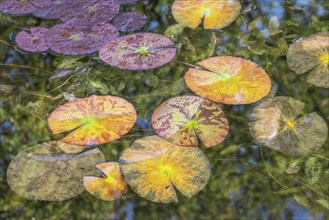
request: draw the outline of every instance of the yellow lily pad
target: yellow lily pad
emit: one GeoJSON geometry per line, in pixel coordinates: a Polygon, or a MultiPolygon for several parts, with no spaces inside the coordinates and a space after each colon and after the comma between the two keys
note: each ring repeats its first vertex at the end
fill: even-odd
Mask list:
{"type": "Polygon", "coordinates": [[[266,146],[279,151],[285,154],[295,156],[302,156],[310,154],[318,150],[326,141],[328,134],[328,128],[326,123],[322,117],[315,113],[307,114],[299,118],[297,117],[302,113],[305,104],[298,100],[289,97],[279,96],[261,103],[255,107],[251,115],[252,120],[250,126],[252,135],[257,141],[266,146]]]}
{"type": "Polygon", "coordinates": [[[129,131],[133,126],[137,118],[137,114],[133,105],[127,101],[119,97],[111,96],[98,96],[94,95],[87,98],[79,98],[60,106],[51,113],[48,119],[48,124],[53,133],[56,134],[68,131],[73,131],[61,140],[67,143],[77,145],[96,145],[110,142],[118,139],[129,131]]]}
{"type": "Polygon", "coordinates": [[[195,147],[182,147],[166,141],[158,136],[149,136],[135,141],[130,148],[124,150],[120,157],[119,161],[122,172],[127,183],[136,193],[142,197],[155,202],[163,203],[176,202],[178,201],[175,188],[189,198],[201,191],[206,185],[210,177],[210,165],[208,160],[201,150],[195,147]]]}
{"type": "Polygon", "coordinates": [[[94,166],[105,161],[105,158],[103,154],[98,148],[79,153],[66,153],[59,148],[59,144],[66,144],[59,141],[51,141],[34,146],[19,153],[10,163],[7,172],[7,180],[10,187],[19,195],[25,198],[30,199],[50,201],[60,201],[72,198],[80,194],[84,189],[82,178],[87,175],[96,175],[94,166]]]}
{"type": "Polygon", "coordinates": [[[263,69],[260,68],[256,63],[239,57],[225,56],[220,56],[218,57],[211,57],[197,63],[204,69],[194,68],[190,68],[184,78],[187,85],[190,89],[198,95],[211,100],[215,102],[219,102],[227,104],[250,104],[258,101],[267,95],[271,89],[271,82],[270,78],[263,69]]]}
{"type": "Polygon", "coordinates": [[[310,71],[307,81],[308,82],[316,86],[327,88],[329,88],[329,32],[322,32],[300,39],[296,41],[289,47],[287,55],[287,62],[290,68],[291,69],[298,74],[302,74],[306,73],[310,71]]]}
{"type": "Polygon", "coordinates": [[[110,201],[121,197],[125,193],[127,192],[127,188],[126,183],[119,168],[119,164],[115,162],[106,162],[108,163],[103,163],[96,165],[97,169],[98,169],[102,176],[102,177],[89,176],[85,176],[83,179],[85,188],[88,192],[96,197],[106,201],[110,201]]]}
{"type": "Polygon", "coordinates": [[[156,108],[152,116],[151,121],[152,126],[159,136],[175,144],[185,146],[198,146],[198,137],[201,141],[206,147],[211,147],[220,144],[227,136],[229,129],[228,121],[224,113],[218,105],[204,98],[196,96],[185,95],[185,96],[174,97],[166,101],[156,108]]]}
{"type": "Polygon", "coordinates": [[[177,22],[187,27],[194,28],[198,27],[202,22],[205,29],[222,29],[230,24],[238,17],[240,13],[241,5],[238,0],[176,0],[172,6],[172,13],[177,22]]]}

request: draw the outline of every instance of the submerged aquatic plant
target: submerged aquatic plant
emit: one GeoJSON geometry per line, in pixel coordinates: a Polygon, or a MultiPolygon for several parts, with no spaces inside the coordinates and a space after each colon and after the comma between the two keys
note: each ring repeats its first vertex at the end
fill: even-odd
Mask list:
{"type": "Polygon", "coordinates": [[[84,191],[84,188],[82,178],[87,175],[96,175],[94,166],[105,161],[105,158],[103,154],[98,148],[86,151],[82,153],[65,153],[58,146],[59,144],[64,145],[66,144],[58,141],[51,141],[34,146],[20,152],[10,163],[7,172],[7,180],[9,185],[16,193],[24,198],[49,201],[60,201],[72,198],[78,195],[84,191]]]}
{"type": "Polygon", "coordinates": [[[316,86],[327,88],[329,88],[329,32],[322,32],[300,39],[296,41],[289,47],[287,55],[287,62],[290,68],[291,69],[298,74],[303,74],[307,72],[311,72],[310,73],[306,81],[316,86]]]}
{"type": "Polygon", "coordinates": [[[123,194],[127,192],[127,186],[119,167],[119,164],[115,162],[108,162],[104,163],[98,164],[96,166],[100,173],[102,177],[88,176],[83,177],[84,186],[89,193],[103,200],[109,201],[120,198],[123,194]]]}
{"type": "Polygon", "coordinates": [[[115,39],[119,36],[119,32],[115,27],[110,24],[103,24],[88,26],[79,26],[64,24],[59,24],[52,27],[45,35],[46,40],[51,50],[57,53],[68,55],[75,55],[88,54],[93,53],[97,51],[109,41],[115,39]]]}
{"type": "Polygon", "coordinates": [[[204,29],[221,29],[227,26],[231,23],[237,18],[240,13],[241,6],[238,0],[194,0],[190,1],[184,0],[176,0],[172,6],[172,11],[173,15],[177,22],[187,27],[194,28],[198,27],[202,22],[204,29]]]}
{"type": "Polygon", "coordinates": [[[48,32],[48,28],[42,27],[34,27],[30,28],[30,33],[23,31],[19,32],[15,37],[15,41],[19,48],[20,48],[26,51],[33,52],[41,52],[45,51],[49,49],[49,46],[45,39],[44,35],[48,32]]]}
{"type": "Polygon", "coordinates": [[[190,68],[184,78],[187,85],[196,94],[209,99],[215,102],[219,102],[227,104],[250,104],[258,101],[267,95],[271,89],[271,82],[270,78],[263,69],[259,67],[256,63],[250,61],[239,57],[225,56],[221,56],[217,57],[211,57],[197,63],[203,68],[190,68]]]}
{"type": "Polygon", "coordinates": [[[150,136],[138,140],[133,143],[131,147],[123,151],[119,159],[120,167],[123,173],[125,179],[132,190],[142,197],[155,202],[163,203],[176,202],[178,201],[175,188],[187,197],[191,197],[196,194],[204,188],[208,182],[210,177],[210,165],[208,160],[201,150],[195,147],[182,147],[166,141],[157,136],[150,136]]]}
{"type": "Polygon", "coordinates": [[[168,63],[173,60],[176,54],[176,48],[171,48],[174,44],[171,40],[166,37],[162,35],[150,33],[135,33],[137,34],[132,34],[121,37],[107,43],[104,47],[100,49],[99,53],[100,59],[108,64],[122,69],[133,70],[144,70],[156,68],[168,63]]]}
{"type": "Polygon", "coordinates": [[[303,156],[308,155],[318,150],[326,141],[328,134],[328,128],[326,123],[322,117],[315,113],[307,114],[299,118],[298,117],[303,111],[305,103],[289,97],[279,96],[263,102],[256,106],[251,115],[251,121],[250,126],[252,135],[257,141],[266,146],[279,151],[285,154],[295,156],[303,156]]]}
{"type": "Polygon", "coordinates": [[[113,25],[121,32],[125,32],[137,30],[141,29],[146,24],[147,18],[144,14],[137,12],[126,12],[119,14],[113,21],[113,25]]]}
{"type": "Polygon", "coordinates": [[[222,142],[226,137],[228,133],[229,127],[228,121],[224,113],[219,106],[212,102],[201,97],[185,95],[185,96],[174,97],[161,104],[154,112],[151,119],[152,126],[159,136],[174,144],[186,146],[198,146],[198,137],[201,141],[206,147],[212,147],[222,142]]]}
{"type": "Polygon", "coordinates": [[[64,142],[77,145],[96,145],[110,142],[118,139],[125,134],[132,128],[136,121],[137,117],[136,111],[133,105],[127,101],[119,97],[111,96],[98,96],[94,95],[87,98],[76,99],[72,101],[60,106],[51,113],[48,119],[48,124],[51,131],[56,134],[68,131],[73,131],[61,140],[64,142]]]}

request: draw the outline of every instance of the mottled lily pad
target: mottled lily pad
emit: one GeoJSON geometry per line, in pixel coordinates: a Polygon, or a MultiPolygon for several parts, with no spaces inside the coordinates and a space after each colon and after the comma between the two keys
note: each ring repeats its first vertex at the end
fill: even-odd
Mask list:
{"type": "Polygon", "coordinates": [[[79,0],[74,2],[74,4],[69,7],[65,7],[62,11],[62,15],[60,18],[63,22],[74,25],[88,25],[103,24],[112,19],[119,13],[120,9],[120,3],[116,0],[101,0],[103,1],[95,0],[92,1],[88,0],[79,0]]]}
{"type": "Polygon", "coordinates": [[[240,12],[241,6],[238,0],[200,0],[194,1],[180,0],[176,0],[172,6],[172,13],[177,22],[187,27],[194,28],[198,27],[202,22],[205,29],[222,29],[230,24],[239,16],[240,12]]]}
{"type": "Polygon", "coordinates": [[[193,68],[189,69],[184,78],[187,85],[196,94],[209,99],[213,101],[228,104],[247,104],[257,102],[268,94],[271,89],[271,82],[270,78],[263,69],[262,69],[255,63],[239,57],[223,56],[219,57],[212,57],[197,63],[205,69],[193,68]]]}
{"type": "Polygon", "coordinates": [[[86,190],[91,194],[103,200],[110,201],[121,197],[125,193],[127,192],[127,186],[119,167],[119,164],[114,162],[109,162],[105,163],[101,163],[96,166],[100,173],[102,177],[86,176],[83,179],[86,190]]]}
{"type": "Polygon", "coordinates": [[[161,104],[154,112],[151,119],[152,126],[159,136],[175,144],[185,146],[198,146],[198,137],[206,147],[211,147],[219,144],[226,138],[229,128],[228,121],[224,113],[219,106],[212,102],[203,98],[196,96],[190,96],[186,95],[184,96],[174,97],[161,104]]]}
{"type": "Polygon", "coordinates": [[[53,133],[56,134],[68,131],[73,131],[61,141],[76,145],[96,145],[110,142],[118,139],[129,131],[133,126],[137,118],[136,110],[132,104],[122,98],[113,96],[96,96],[94,95],[87,98],[78,98],[56,108],[50,115],[48,119],[48,124],[53,133]]]}
{"type": "Polygon", "coordinates": [[[36,10],[33,12],[33,16],[45,19],[58,19],[62,17],[64,17],[64,9],[72,7],[75,3],[75,1],[65,0],[51,0],[51,4],[43,7],[40,7],[40,9],[36,10]]]}
{"type": "Polygon", "coordinates": [[[142,197],[152,201],[162,203],[177,202],[177,198],[175,188],[189,198],[201,191],[206,185],[210,177],[210,165],[208,160],[201,150],[195,147],[182,147],[168,142],[157,136],[150,136],[135,141],[131,147],[123,151],[122,155],[120,156],[119,163],[125,179],[132,190],[142,197]]]}
{"type": "Polygon", "coordinates": [[[89,26],[79,26],[64,24],[60,24],[54,26],[47,32],[45,36],[51,50],[57,53],[68,55],[75,55],[88,54],[93,53],[97,51],[109,41],[115,39],[119,36],[118,30],[110,24],[104,24],[89,26]]]}
{"type": "Polygon", "coordinates": [[[315,113],[307,114],[299,118],[298,117],[303,111],[304,103],[295,99],[289,97],[279,96],[261,103],[255,107],[251,115],[251,133],[254,138],[262,144],[275,150],[280,151],[285,154],[295,156],[302,156],[310,154],[318,150],[326,141],[328,133],[328,129],[327,125],[322,117],[315,113]]]}
{"type": "Polygon", "coordinates": [[[40,52],[45,51],[49,49],[48,43],[46,41],[44,37],[45,33],[48,32],[48,29],[43,27],[33,27],[30,29],[30,33],[23,31],[20,32],[16,35],[15,40],[18,47],[26,51],[33,52],[40,52]]]}
{"type": "Polygon", "coordinates": [[[119,31],[124,32],[132,31],[141,29],[146,24],[147,18],[144,14],[137,12],[126,12],[120,14],[113,20],[113,24],[119,31]]]}
{"type": "Polygon", "coordinates": [[[145,70],[159,67],[165,64],[170,62],[175,57],[176,53],[176,48],[169,48],[175,44],[171,40],[164,36],[158,34],[148,33],[137,33],[118,38],[106,44],[99,52],[100,59],[109,64],[117,67],[122,69],[135,70],[145,70]]]}
{"type": "Polygon", "coordinates": [[[329,32],[322,32],[324,33],[319,33],[300,39],[296,41],[289,47],[287,55],[287,61],[290,68],[298,74],[302,74],[306,73],[310,71],[307,81],[308,82],[316,86],[327,88],[329,88],[329,32]]]}
{"type": "Polygon", "coordinates": [[[49,6],[51,4],[51,0],[1,0],[0,3],[0,11],[2,11],[6,13],[17,15],[22,15],[26,14],[31,13],[43,7],[49,6]]]}
{"type": "Polygon", "coordinates": [[[63,152],[57,145],[61,142],[51,141],[27,149],[19,153],[11,162],[7,171],[7,181],[11,188],[19,195],[28,199],[44,200],[49,201],[60,201],[72,198],[84,191],[83,181],[83,177],[87,175],[96,175],[94,166],[105,161],[105,158],[103,154],[98,148],[77,154],[68,154],[63,152]]]}
{"type": "Polygon", "coordinates": [[[124,5],[136,3],[138,0],[119,0],[120,4],[124,5]]]}

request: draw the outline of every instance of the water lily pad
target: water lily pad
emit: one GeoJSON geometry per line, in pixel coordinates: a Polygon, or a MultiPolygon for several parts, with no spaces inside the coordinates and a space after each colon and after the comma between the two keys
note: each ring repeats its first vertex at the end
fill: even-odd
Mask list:
{"type": "Polygon", "coordinates": [[[197,63],[205,69],[193,68],[189,69],[184,78],[187,85],[192,91],[201,96],[209,99],[213,101],[228,104],[247,104],[256,102],[266,96],[271,91],[271,82],[270,78],[263,69],[259,67],[256,63],[250,61],[239,57],[225,56],[218,57],[212,57],[197,63]]]}
{"type": "Polygon", "coordinates": [[[1,0],[0,3],[0,11],[2,11],[6,13],[17,15],[22,15],[30,13],[43,7],[47,6],[51,4],[51,0],[1,0]]]}
{"type": "Polygon", "coordinates": [[[22,49],[26,51],[33,52],[40,52],[45,51],[49,49],[49,47],[44,37],[45,33],[48,32],[48,29],[43,27],[33,27],[30,29],[30,33],[23,31],[20,32],[16,35],[15,40],[18,46],[22,49]]]}
{"type": "Polygon", "coordinates": [[[137,12],[126,12],[120,14],[113,20],[113,24],[119,31],[124,32],[132,31],[141,29],[146,24],[147,18],[144,14],[137,12]]]}
{"type": "Polygon", "coordinates": [[[96,96],[94,95],[87,98],[78,98],[56,108],[50,115],[48,119],[48,124],[53,133],[56,134],[68,131],[73,131],[61,140],[65,142],[76,145],[94,145],[106,143],[119,139],[123,135],[127,133],[133,126],[137,118],[136,110],[132,104],[122,98],[113,96],[96,96]]]}
{"type": "Polygon", "coordinates": [[[136,193],[142,197],[152,201],[162,203],[177,202],[177,198],[175,188],[189,198],[201,191],[206,185],[210,177],[210,164],[206,157],[200,149],[195,147],[182,147],[168,142],[157,136],[150,136],[135,141],[131,147],[123,151],[119,159],[120,167],[128,184],[136,193]]]}
{"type": "Polygon", "coordinates": [[[114,162],[109,162],[105,163],[101,163],[96,166],[99,171],[102,177],[86,176],[83,179],[86,190],[91,194],[95,196],[100,199],[110,201],[121,197],[125,193],[127,192],[127,188],[126,183],[119,168],[119,164],[114,162]]]}
{"type": "Polygon", "coordinates": [[[81,0],[73,2],[76,4],[72,4],[70,7],[66,7],[62,10],[62,14],[60,18],[63,22],[73,25],[84,25],[88,24],[91,25],[99,24],[103,24],[112,19],[119,13],[120,9],[120,3],[116,0],[101,0],[103,1],[95,0],[92,1],[88,0],[81,0]]]}
{"type": "Polygon", "coordinates": [[[322,117],[315,113],[307,114],[299,118],[298,117],[303,111],[304,103],[293,98],[281,96],[282,97],[277,97],[261,103],[255,107],[251,115],[251,133],[254,138],[262,144],[275,150],[280,151],[285,154],[295,156],[301,156],[310,154],[318,150],[326,141],[328,133],[328,129],[327,125],[322,117]]]}
{"type": "Polygon", "coordinates": [[[205,29],[221,29],[227,26],[235,20],[239,16],[240,12],[241,6],[238,0],[202,0],[192,1],[180,0],[176,0],[172,6],[172,13],[177,22],[187,27],[194,28],[198,27],[202,22],[205,29]]]}
{"type": "Polygon", "coordinates": [[[87,175],[96,175],[94,166],[105,161],[103,153],[97,148],[77,154],[68,154],[63,152],[57,145],[61,142],[51,141],[27,149],[19,153],[11,162],[7,171],[7,181],[11,188],[19,195],[28,199],[44,200],[49,201],[60,201],[72,198],[84,191],[83,181],[83,177],[87,175]]]}
{"type": "Polygon", "coordinates": [[[198,146],[198,137],[206,147],[212,147],[222,142],[227,136],[229,128],[228,121],[224,113],[219,106],[212,102],[203,98],[196,96],[190,96],[186,95],[184,96],[174,97],[161,104],[154,112],[151,119],[152,126],[159,136],[177,145],[190,146],[198,146]]]}
{"type": "Polygon", "coordinates": [[[169,48],[175,44],[171,40],[164,36],[158,34],[148,33],[137,33],[118,38],[106,44],[99,52],[100,59],[109,64],[117,67],[122,69],[135,70],[145,70],[154,68],[159,67],[165,64],[170,62],[175,57],[176,53],[176,48],[169,48]]]}
{"type": "Polygon", "coordinates": [[[329,88],[329,32],[322,32],[324,33],[319,33],[300,39],[296,41],[289,47],[287,55],[287,61],[290,68],[298,74],[303,74],[310,71],[307,81],[308,82],[316,86],[327,88],[329,88]]]}
{"type": "Polygon", "coordinates": [[[64,17],[64,9],[72,7],[75,5],[75,1],[65,0],[51,0],[51,2],[50,4],[43,7],[41,7],[33,12],[33,16],[45,19],[58,19],[62,17],[64,17]]]}
{"type": "Polygon", "coordinates": [[[119,0],[120,4],[123,4],[124,5],[136,3],[138,0],[119,0]]]}
{"type": "Polygon", "coordinates": [[[114,39],[118,37],[119,33],[115,27],[110,24],[102,24],[91,26],[79,26],[64,24],[59,24],[51,28],[45,35],[47,42],[52,50],[57,53],[68,55],[77,55],[93,53],[97,51],[109,41],[114,39]]]}

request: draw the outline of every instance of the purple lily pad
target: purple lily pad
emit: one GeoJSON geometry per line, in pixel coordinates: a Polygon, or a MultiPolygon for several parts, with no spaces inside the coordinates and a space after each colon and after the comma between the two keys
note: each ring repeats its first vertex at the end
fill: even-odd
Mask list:
{"type": "Polygon", "coordinates": [[[113,24],[119,31],[124,32],[130,31],[137,30],[141,29],[145,24],[147,20],[147,18],[144,14],[137,12],[125,12],[127,13],[122,13],[117,16],[113,21],[113,24]]]}
{"type": "Polygon", "coordinates": [[[120,4],[124,5],[128,4],[132,4],[137,2],[139,0],[119,0],[120,4]]]}
{"type": "Polygon", "coordinates": [[[49,49],[48,43],[45,40],[44,36],[47,31],[50,30],[44,27],[34,27],[30,29],[30,33],[23,31],[20,32],[16,35],[15,40],[19,48],[20,48],[26,51],[33,52],[40,52],[45,51],[49,49]]]}
{"type": "Polygon", "coordinates": [[[73,24],[90,24],[90,25],[106,23],[108,21],[112,19],[119,13],[120,9],[120,3],[116,0],[101,0],[103,1],[95,0],[91,1],[85,0],[76,1],[76,4],[71,7],[68,7],[63,10],[63,16],[59,19],[66,23],[73,24]]]}
{"type": "Polygon", "coordinates": [[[2,11],[6,13],[17,15],[22,15],[34,12],[34,11],[47,6],[51,4],[51,0],[1,0],[0,3],[0,11],[2,11]]]}
{"type": "Polygon", "coordinates": [[[100,59],[109,64],[110,65],[115,66],[122,69],[133,70],[144,70],[156,68],[168,63],[175,57],[176,53],[176,48],[169,48],[175,44],[168,38],[162,35],[150,33],[138,33],[134,34],[128,35],[116,39],[107,43],[104,47],[100,49],[99,53],[100,59]]]}
{"type": "Polygon", "coordinates": [[[64,14],[63,12],[66,7],[71,7],[75,4],[74,0],[73,2],[68,0],[51,0],[51,4],[42,8],[36,11],[34,11],[33,16],[46,19],[57,19],[61,18],[64,14]]]}
{"type": "Polygon", "coordinates": [[[109,41],[116,39],[119,35],[118,31],[115,27],[110,24],[100,24],[92,26],[76,26],[65,24],[60,24],[53,27],[48,31],[46,35],[46,39],[50,47],[50,49],[57,53],[68,55],[76,55],[89,54],[97,51],[109,41]]]}

